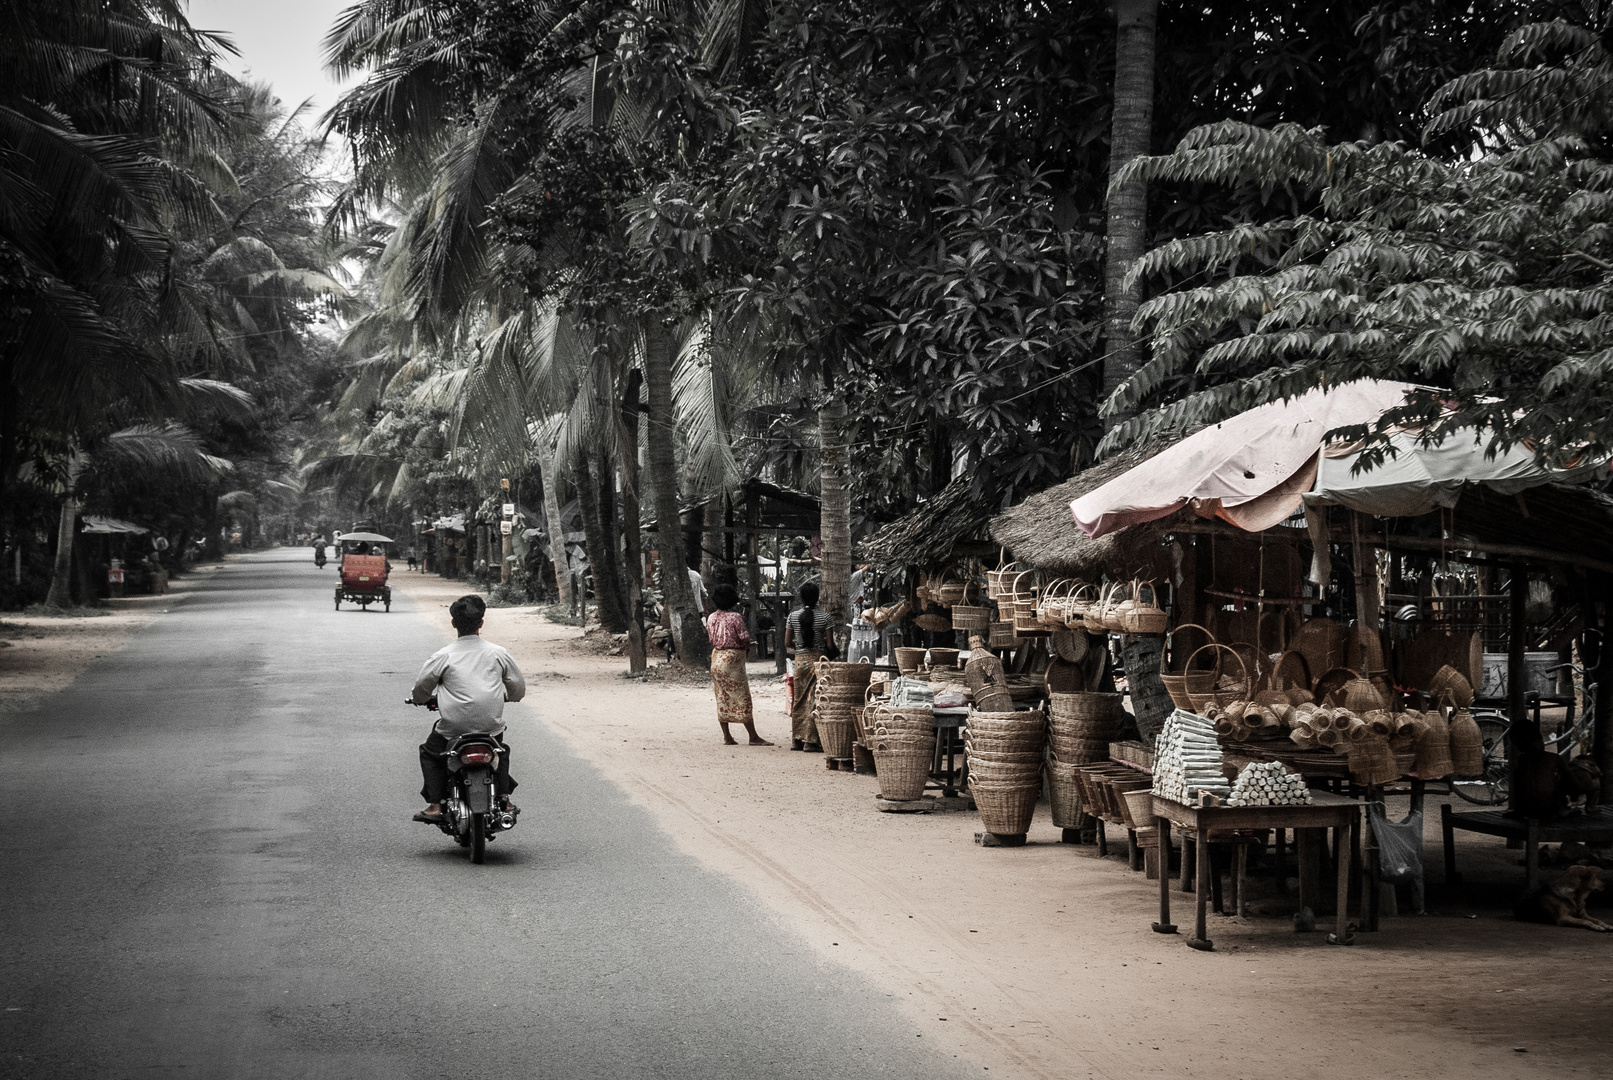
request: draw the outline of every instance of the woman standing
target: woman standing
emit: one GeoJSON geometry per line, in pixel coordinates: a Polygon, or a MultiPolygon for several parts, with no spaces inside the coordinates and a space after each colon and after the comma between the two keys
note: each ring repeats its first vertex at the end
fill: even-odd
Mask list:
{"type": "Polygon", "coordinates": [[[788,615],[785,636],[786,651],[794,658],[794,691],[792,703],[792,750],[822,752],[812,713],[815,701],[816,679],[815,665],[825,654],[836,655],[831,621],[828,615],[816,608],[820,593],[819,585],[809,582],[801,586],[798,596],[802,606],[788,615]]]}
{"type": "Polygon", "coordinates": [[[734,610],[738,601],[737,590],[731,585],[723,583],[712,588],[709,597],[716,609],[705,622],[712,649],[711,672],[724,744],[737,745],[729,730],[730,723],[743,723],[749,737],[749,745],[774,745],[759,736],[754,727],[753,708],[746,667],[746,661],[751,640],[744,618],[734,610]]]}

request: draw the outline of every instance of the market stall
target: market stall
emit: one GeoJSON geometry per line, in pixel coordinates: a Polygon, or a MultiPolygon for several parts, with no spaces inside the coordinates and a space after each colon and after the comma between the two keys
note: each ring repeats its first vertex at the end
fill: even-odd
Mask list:
{"type": "Polygon", "coordinates": [[[1045,622],[1113,636],[1120,649],[1128,704],[1144,737],[1119,761],[1080,774],[1085,806],[1126,828],[1134,846],[1147,845],[1157,824],[1127,810],[1125,789],[1153,771],[1151,739],[1170,715],[1199,715],[1212,726],[1228,777],[1252,766],[1280,769],[1319,789],[1372,799],[1387,785],[1409,785],[1418,803],[1425,784],[1443,779],[1463,798],[1509,800],[1521,819],[1554,816],[1579,792],[1562,775],[1595,731],[1598,759],[1609,754],[1607,702],[1586,699],[1585,685],[1547,672],[1564,658],[1595,666],[1588,682],[1605,681],[1609,663],[1600,636],[1613,566],[1613,501],[1586,483],[1606,476],[1606,461],[1584,459],[1546,468],[1525,448],[1499,449],[1474,431],[1425,447],[1411,430],[1390,432],[1388,459],[1367,469],[1367,447],[1328,441],[1335,429],[1372,423],[1405,398],[1403,385],[1367,381],[1259,408],[1189,436],[1134,449],[993,519],[990,534],[1036,574],[1014,582],[1015,619],[1024,604],[1045,622]],[[1547,744],[1537,722],[1542,704],[1558,706],[1558,720],[1574,737],[1547,744]],[[1574,723],[1575,706],[1597,714],[1574,723]]]}

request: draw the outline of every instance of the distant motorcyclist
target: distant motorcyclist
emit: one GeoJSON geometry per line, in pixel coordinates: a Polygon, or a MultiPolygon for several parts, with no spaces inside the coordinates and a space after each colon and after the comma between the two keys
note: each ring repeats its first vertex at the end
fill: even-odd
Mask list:
{"type": "Polygon", "coordinates": [[[423,781],[422,797],[430,804],[413,819],[435,825],[443,819],[441,804],[450,790],[450,777],[444,757],[453,739],[468,734],[488,734],[496,737],[502,746],[494,786],[504,809],[516,810],[509,797],[518,783],[509,775],[510,752],[502,737],[506,727],[501,715],[506,701],[519,702],[525,695],[525,679],[508,651],[480,637],[486,606],[480,596],[468,595],[456,600],[448,611],[459,638],[427,659],[413,688],[411,700],[420,705],[437,698],[439,717],[426,741],[419,747],[423,781]]]}
{"type": "Polygon", "coordinates": [[[317,566],[322,568],[325,564],[326,560],[326,543],[323,537],[321,536],[315,538],[313,545],[314,556],[314,560],[317,566]]]}

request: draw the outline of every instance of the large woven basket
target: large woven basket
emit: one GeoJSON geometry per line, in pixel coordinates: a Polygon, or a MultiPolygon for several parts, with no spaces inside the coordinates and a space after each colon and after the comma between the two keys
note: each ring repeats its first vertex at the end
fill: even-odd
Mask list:
{"type": "Polygon", "coordinates": [[[1050,759],[1046,765],[1052,822],[1055,827],[1063,829],[1074,829],[1084,827],[1089,819],[1084,811],[1075,775],[1075,766],[1050,759]]]}
{"type": "Polygon", "coordinates": [[[834,687],[847,686],[856,688],[859,693],[870,684],[873,672],[873,664],[865,662],[818,661],[814,666],[820,686],[834,687]]]}
{"type": "Polygon", "coordinates": [[[1456,775],[1467,777],[1482,775],[1485,770],[1483,736],[1471,712],[1461,707],[1451,716],[1449,726],[1449,748],[1456,775]]]}
{"type": "Polygon", "coordinates": [[[894,801],[910,801],[921,797],[929,778],[929,769],[933,748],[927,752],[918,748],[899,746],[876,739],[870,748],[875,760],[876,771],[882,797],[894,801]]]}
{"type": "Polygon", "coordinates": [[[1451,751],[1451,736],[1450,727],[1443,714],[1435,710],[1430,710],[1422,714],[1422,730],[1416,741],[1414,769],[1420,779],[1442,779],[1456,770],[1451,751]]]}
{"type": "Polygon", "coordinates": [[[1085,765],[1110,760],[1110,742],[1102,740],[1076,740],[1068,743],[1054,742],[1051,747],[1052,756],[1059,762],[1072,765],[1085,765]]]}
{"type": "Polygon", "coordinates": [[[932,669],[950,669],[955,667],[961,650],[954,648],[930,647],[929,652],[929,662],[932,669]]]}
{"type": "Polygon", "coordinates": [[[1013,648],[1020,642],[1011,617],[1005,621],[992,621],[989,626],[988,637],[988,646],[994,648],[1013,648]]]}
{"type": "Polygon", "coordinates": [[[854,740],[855,728],[854,722],[849,716],[844,719],[831,719],[821,714],[816,719],[816,727],[823,752],[829,758],[851,758],[851,748],[854,740]]]}
{"type": "Polygon", "coordinates": [[[1211,704],[1225,706],[1240,700],[1247,700],[1254,693],[1254,681],[1243,658],[1236,649],[1216,642],[1199,647],[1189,658],[1187,663],[1190,669],[1194,657],[1207,650],[1213,650],[1216,657],[1215,683],[1210,689],[1200,691],[1189,685],[1187,693],[1194,712],[1202,713],[1211,704]],[[1227,680],[1221,679],[1220,660],[1222,654],[1229,654],[1237,661],[1239,674],[1227,680]]]}
{"type": "Polygon", "coordinates": [[[988,606],[959,603],[952,606],[952,625],[955,630],[972,631],[988,631],[991,624],[991,610],[988,606]]]}
{"type": "Polygon", "coordinates": [[[1022,835],[1028,831],[1039,795],[1040,784],[999,784],[971,779],[970,789],[986,831],[1000,835],[1022,835]]]}
{"type": "Polygon", "coordinates": [[[923,662],[927,651],[925,648],[905,647],[897,647],[893,650],[895,661],[899,670],[903,674],[910,674],[917,671],[923,662]]]}

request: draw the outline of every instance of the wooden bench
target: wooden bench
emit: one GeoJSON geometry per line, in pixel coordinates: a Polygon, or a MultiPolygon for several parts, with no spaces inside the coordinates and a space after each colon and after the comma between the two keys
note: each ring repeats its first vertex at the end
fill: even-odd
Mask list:
{"type": "Polygon", "coordinates": [[[1441,806],[1441,823],[1446,884],[1460,884],[1461,878],[1455,867],[1454,833],[1457,829],[1522,841],[1525,848],[1526,888],[1533,888],[1539,877],[1538,854],[1539,845],[1544,842],[1613,842],[1613,807],[1600,807],[1589,813],[1546,823],[1510,817],[1500,810],[1454,814],[1450,803],[1441,806]]]}

